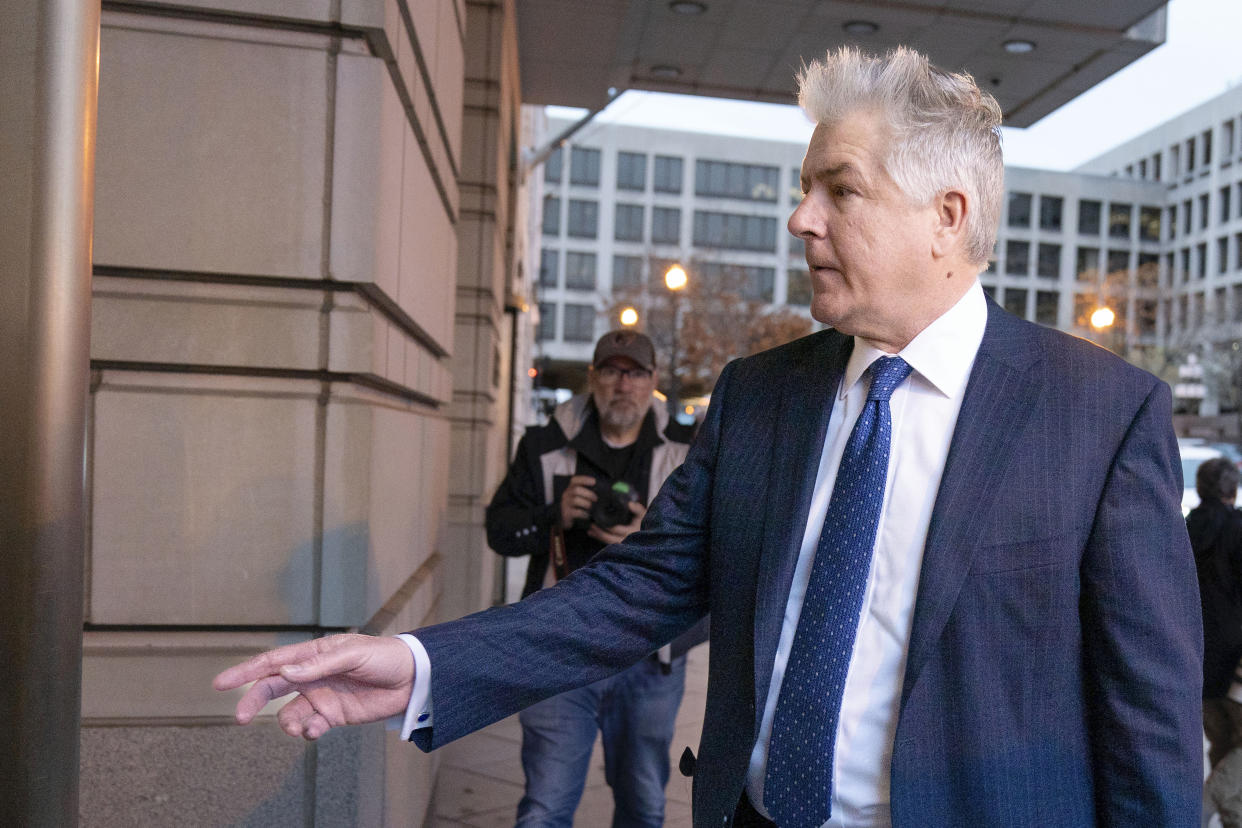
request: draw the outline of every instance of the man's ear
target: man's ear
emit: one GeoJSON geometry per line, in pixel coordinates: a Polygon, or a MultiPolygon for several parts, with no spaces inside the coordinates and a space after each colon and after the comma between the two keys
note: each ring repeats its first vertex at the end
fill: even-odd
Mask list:
{"type": "Polygon", "coordinates": [[[935,198],[936,220],[932,243],[932,253],[937,258],[943,258],[961,249],[965,242],[965,223],[970,207],[966,194],[958,190],[947,190],[935,198]]]}

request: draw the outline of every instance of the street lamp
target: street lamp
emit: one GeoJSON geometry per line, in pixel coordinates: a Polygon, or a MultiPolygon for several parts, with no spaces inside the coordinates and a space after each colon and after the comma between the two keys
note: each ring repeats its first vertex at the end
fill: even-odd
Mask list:
{"type": "Polygon", "coordinates": [[[674,264],[665,272],[665,284],[669,291],[673,307],[671,339],[672,346],[669,366],[670,376],[670,393],[667,401],[668,411],[670,419],[675,418],[677,413],[680,384],[677,367],[678,353],[678,339],[681,322],[681,305],[679,292],[685,288],[688,282],[686,271],[679,264],[674,264]]]}
{"type": "Polygon", "coordinates": [[[620,323],[626,327],[632,327],[637,324],[639,317],[637,310],[634,307],[630,306],[625,308],[620,312],[619,319],[620,323]]]}
{"type": "Polygon", "coordinates": [[[1116,316],[1113,310],[1106,306],[1102,306],[1095,309],[1090,316],[1090,325],[1099,332],[1110,327],[1115,323],[1116,316]]]}

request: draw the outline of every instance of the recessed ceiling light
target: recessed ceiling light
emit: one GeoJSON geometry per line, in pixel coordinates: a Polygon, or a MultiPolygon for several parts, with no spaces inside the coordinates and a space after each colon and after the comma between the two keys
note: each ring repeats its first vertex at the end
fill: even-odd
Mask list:
{"type": "Polygon", "coordinates": [[[666,79],[675,79],[681,76],[682,72],[681,67],[670,65],[655,65],[650,68],[650,75],[655,78],[666,79]]]}
{"type": "Polygon", "coordinates": [[[694,0],[674,0],[669,3],[669,8],[674,12],[685,15],[698,15],[704,13],[707,9],[707,4],[694,0]]]}
{"type": "Polygon", "coordinates": [[[864,20],[851,20],[843,24],[842,29],[848,33],[856,35],[863,35],[872,34],[878,31],[879,27],[875,22],[864,20]]]}
{"type": "Polygon", "coordinates": [[[1025,54],[1035,50],[1036,45],[1033,41],[1022,39],[1014,39],[1003,42],[1003,46],[1004,50],[1013,54],[1025,54]]]}

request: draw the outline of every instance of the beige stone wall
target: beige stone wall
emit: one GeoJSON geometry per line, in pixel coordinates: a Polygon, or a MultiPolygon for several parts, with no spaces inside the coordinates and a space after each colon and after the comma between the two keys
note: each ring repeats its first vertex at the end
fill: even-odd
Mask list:
{"type": "Polygon", "coordinates": [[[243,730],[230,724],[233,697],[210,691],[215,671],[261,648],[341,628],[389,634],[484,606],[492,600],[494,559],[481,540],[482,505],[504,469],[512,347],[505,307],[525,251],[512,167],[518,102],[513,4],[435,0],[178,0],[151,11],[104,11],[101,43],[88,460],[88,537],[81,812],[84,825],[177,824],[176,814],[195,813],[194,824],[422,824],[438,762],[373,726],[308,746],[286,740],[269,721],[243,730]]]}

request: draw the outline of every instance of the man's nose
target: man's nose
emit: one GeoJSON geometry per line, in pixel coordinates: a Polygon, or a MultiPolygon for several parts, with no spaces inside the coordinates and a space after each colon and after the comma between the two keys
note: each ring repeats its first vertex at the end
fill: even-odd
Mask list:
{"type": "Polygon", "coordinates": [[[807,196],[803,198],[791,215],[787,223],[788,232],[793,236],[804,239],[823,236],[825,226],[822,211],[818,209],[811,197],[807,196]]]}

